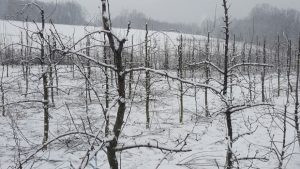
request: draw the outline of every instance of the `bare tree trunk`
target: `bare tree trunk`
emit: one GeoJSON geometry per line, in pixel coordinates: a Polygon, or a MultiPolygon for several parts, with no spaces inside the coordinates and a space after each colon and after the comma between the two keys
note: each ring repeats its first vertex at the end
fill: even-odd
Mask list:
{"type": "MultiPolygon", "coordinates": [[[[53,61],[53,53],[51,48],[51,44],[50,46],[49,44],[49,54],[50,52],[49,59],[50,57],[49,61],[50,59],[49,75],[50,85],[51,101],[52,105],[54,105],[55,104],[54,99],[54,87],[53,89],[54,85],[53,70],[53,64],[54,66],[53,61]]],[[[50,37],[48,37],[49,43],[50,44],[50,37]]]]}
{"type": "Polygon", "coordinates": [[[225,28],[225,46],[224,63],[224,76],[223,91],[223,95],[227,95],[228,83],[228,68],[229,60],[228,56],[229,48],[229,18],[228,13],[227,0],[223,0],[223,4],[225,15],[225,19],[224,21],[225,25],[224,30],[225,28]]]}
{"type": "MultiPolygon", "coordinates": [[[[232,53],[232,59],[231,57],[232,63],[231,62],[232,65],[236,62],[234,61],[235,59],[236,45],[235,36],[234,34],[234,39],[232,53]]],[[[233,97],[233,76],[230,76],[230,97],[232,103],[233,97]]]]}
{"type": "MultiPolygon", "coordinates": [[[[241,56],[242,54],[242,62],[245,63],[246,61],[246,43],[244,43],[243,45],[242,52],[241,56]]],[[[242,68],[242,72],[245,73],[246,72],[246,68],[244,65],[242,68]]]]}
{"type": "Polygon", "coordinates": [[[21,60],[22,70],[23,75],[24,81],[26,77],[25,72],[24,57],[24,44],[23,37],[23,33],[21,30],[20,41],[21,46],[20,53],[21,60]]]}
{"type": "MultiPolygon", "coordinates": [[[[150,115],[149,111],[150,97],[150,72],[148,71],[146,71],[146,82],[145,86],[146,90],[146,128],[149,129],[150,127],[150,115]]],[[[148,50],[148,26],[146,23],[146,27],[145,44],[145,67],[148,68],[150,67],[150,60],[148,50]]]]}
{"type": "MultiPolygon", "coordinates": [[[[49,125],[49,102],[48,83],[48,79],[46,70],[44,66],[45,66],[45,60],[44,37],[45,21],[44,14],[44,10],[40,9],[41,10],[42,24],[42,28],[40,33],[41,45],[41,62],[42,70],[43,88],[43,96],[44,96],[43,100],[44,118],[44,131],[43,144],[47,142],[48,141],[49,125]]],[[[47,149],[46,145],[43,149],[47,149]]]]}
{"type": "Polygon", "coordinates": [[[116,152],[115,148],[117,147],[118,143],[118,139],[121,133],[121,129],[123,124],[124,116],[126,108],[126,104],[125,97],[126,96],[125,89],[125,74],[123,73],[124,69],[122,61],[122,54],[123,46],[126,41],[126,39],[125,39],[118,41],[119,45],[118,44],[118,48],[116,48],[114,38],[111,32],[111,26],[109,18],[110,18],[109,12],[107,8],[107,0],[101,0],[102,4],[102,18],[104,30],[108,31],[106,34],[108,38],[110,46],[113,52],[115,61],[115,65],[117,69],[116,72],[118,83],[118,94],[119,98],[118,103],[118,108],[116,120],[114,124],[113,131],[114,136],[107,147],[107,156],[110,166],[111,169],[118,169],[118,161],[116,156],[116,152]]]}
{"type": "MultiPolygon", "coordinates": [[[[247,73],[249,81],[249,87],[248,87],[250,100],[253,101],[253,92],[252,94],[253,84],[251,74],[251,66],[247,66],[247,73]]],[[[251,57],[252,57],[253,41],[253,36],[250,44],[250,49],[248,55],[248,61],[246,62],[251,63],[252,61],[251,57]]]]}
{"type": "MultiPolygon", "coordinates": [[[[59,81],[58,72],[57,65],[54,65],[55,76],[56,82],[56,93],[58,96],[59,92],[59,81]]],[[[55,56],[55,55],[54,54],[54,56],[55,56]]]]}
{"type": "Polygon", "coordinates": [[[287,92],[291,92],[290,91],[292,92],[292,87],[290,79],[291,69],[292,62],[291,64],[292,58],[292,43],[290,39],[288,43],[287,58],[287,64],[288,68],[287,73],[288,85],[287,83],[288,87],[288,90],[291,90],[287,92]]]}
{"type": "Polygon", "coordinates": [[[9,77],[9,64],[7,60],[6,67],[6,77],[9,77]]]}
{"type": "MultiPolygon", "coordinates": [[[[105,76],[105,106],[106,110],[104,116],[105,116],[105,120],[106,124],[105,125],[105,136],[107,137],[109,134],[109,121],[110,117],[108,115],[106,111],[109,109],[109,75],[108,68],[106,67],[104,68],[105,76]]],[[[104,35],[104,46],[103,51],[104,49],[103,53],[104,55],[103,59],[104,57],[104,63],[107,64],[108,64],[109,61],[108,60],[107,54],[106,39],[104,35]]]]}
{"type": "Polygon", "coordinates": [[[169,48],[168,42],[168,38],[165,39],[164,47],[165,49],[164,48],[165,57],[164,61],[165,59],[164,64],[164,69],[167,70],[169,69],[169,55],[168,46],[169,48]]]}
{"type": "MultiPolygon", "coordinates": [[[[208,99],[208,90],[209,89],[205,88],[205,115],[207,118],[210,114],[209,112],[208,99]]],[[[210,55],[209,57],[210,53],[209,49],[210,47],[209,48],[210,40],[210,33],[208,33],[208,37],[206,45],[206,61],[209,62],[210,60],[210,55]]],[[[208,85],[209,83],[209,74],[210,72],[208,64],[205,64],[205,71],[206,79],[205,84],[208,85]]]]}
{"type": "Polygon", "coordinates": [[[277,59],[277,78],[278,76],[277,80],[278,90],[277,89],[278,98],[280,95],[280,89],[281,91],[280,87],[280,83],[281,71],[280,65],[281,67],[280,62],[280,38],[278,34],[277,45],[277,49],[276,53],[277,59]]]}
{"type": "Polygon", "coordinates": [[[29,70],[28,59],[29,49],[30,51],[29,44],[29,36],[28,32],[29,28],[28,23],[28,18],[26,18],[26,44],[27,48],[26,46],[25,57],[25,97],[27,97],[29,85],[29,70]]]}
{"type": "MultiPolygon", "coordinates": [[[[260,58],[259,57],[260,51],[260,47],[259,49],[260,45],[260,44],[258,36],[256,36],[256,42],[257,40],[256,45],[256,50],[255,55],[256,59],[255,57],[255,63],[260,63],[260,58]]],[[[256,67],[255,72],[256,75],[259,71],[260,70],[259,67],[256,67]]],[[[256,90],[255,88],[254,90],[256,90]]]]}
{"type": "MultiPolygon", "coordinates": [[[[179,55],[178,62],[178,77],[181,79],[183,79],[183,37],[181,34],[180,39],[178,50],[178,57],[179,55]]],[[[183,123],[183,94],[184,96],[183,89],[183,84],[180,80],[179,88],[180,96],[179,95],[180,99],[180,104],[179,121],[181,123],[183,123]]]]}
{"type": "Polygon", "coordinates": [[[1,101],[2,105],[2,116],[5,116],[6,115],[5,106],[5,96],[3,84],[4,70],[4,66],[2,66],[1,81],[1,89],[0,87],[1,91],[1,99],[2,103],[1,101]]]}
{"type": "MultiPolygon", "coordinates": [[[[280,157],[278,167],[278,169],[283,169],[283,162],[286,157],[285,158],[286,144],[286,140],[287,124],[286,126],[287,120],[287,108],[289,103],[288,102],[290,101],[287,101],[287,103],[284,107],[284,111],[283,124],[283,131],[282,146],[281,152],[278,153],[280,153],[280,157]]],[[[286,93],[288,93],[287,95],[289,95],[289,92],[286,93]]],[[[288,97],[290,96],[286,96],[288,97]]]]}
{"type": "Polygon", "coordinates": [[[227,139],[228,143],[227,147],[226,162],[226,169],[232,169],[233,167],[233,161],[232,156],[233,158],[232,145],[233,145],[232,142],[233,137],[232,126],[231,112],[228,111],[224,114],[226,114],[227,133],[227,139]]]}
{"type": "MultiPolygon", "coordinates": [[[[129,75],[129,97],[131,100],[132,96],[132,91],[133,77],[133,72],[131,71],[129,75]]],[[[131,48],[130,61],[130,69],[134,68],[133,67],[133,60],[134,46],[134,38],[132,34],[132,44],[131,48]]]]}
{"type": "Polygon", "coordinates": [[[289,104],[289,97],[290,93],[289,84],[286,85],[288,85],[287,96],[287,100],[285,105],[284,106],[283,124],[283,131],[282,129],[283,134],[282,143],[281,152],[279,152],[280,157],[278,167],[278,169],[283,169],[283,162],[286,157],[285,155],[286,151],[286,141],[287,125],[287,111],[289,104]]]}
{"type": "MultiPolygon", "coordinates": [[[[114,73],[112,69],[110,69],[110,75],[111,73],[110,77],[111,83],[112,88],[114,85],[114,78],[117,78],[115,77],[114,77],[114,73]]],[[[110,63],[111,64],[115,64],[114,58],[112,57],[111,50],[108,50],[109,57],[110,63]]]]}
{"type": "MultiPolygon", "coordinates": [[[[283,128],[282,133],[283,131],[282,145],[281,149],[280,156],[278,167],[279,169],[283,169],[283,162],[286,157],[285,155],[286,151],[286,142],[287,124],[287,113],[289,104],[290,88],[290,81],[288,80],[287,87],[286,98],[287,96],[286,104],[284,106],[283,124],[283,128]]],[[[289,79],[290,70],[291,46],[291,41],[289,41],[288,44],[287,61],[288,68],[287,73],[288,79],[289,79]]]]}
{"type": "MultiPolygon", "coordinates": [[[[192,55],[191,53],[192,57],[191,55],[192,63],[193,63],[197,62],[195,60],[195,40],[193,37],[192,42],[192,55]]],[[[195,77],[195,71],[194,67],[191,67],[191,75],[192,73],[191,77],[193,81],[195,77]]],[[[209,53],[209,47],[208,49],[208,55],[209,53]]],[[[208,74],[209,76],[209,72],[208,70],[208,74]]],[[[209,71],[209,66],[208,69],[209,71]]],[[[210,59],[209,57],[208,59],[210,59]]]]}
{"type": "MultiPolygon", "coordinates": [[[[87,85],[86,88],[87,97],[88,97],[87,99],[91,102],[92,102],[91,95],[91,91],[90,93],[91,88],[90,84],[91,85],[88,81],[92,80],[91,79],[91,64],[89,60],[87,60],[87,77],[86,82],[87,80],[86,85],[87,85]]],[[[87,40],[86,45],[87,49],[86,50],[86,55],[89,56],[90,56],[90,48],[91,44],[90,40],[90,36],[87,36],[87,40]]]]}
{"type": "MultiPolygon", "coordinates": [[[[220,41],[218,37],[217,42],[217,56],[220,56],[220,41]]],[[[221,67],[221,60],[219,59],[217,59],[217,66],[220,67],[221,67]]],[[[200,44],[199,45],[200,47],[200,44]]]]}
{"type": "MultiPolygon", "coordinates": [[[[54,68],[56,83],[56,93],[58,96],[59,92],[59,80],[58,73],[57,64],[54,64],[54,68]]],[[[56,49],[56,41],[54,35],[53,38],[53,48],[56,49]]],[[[53,54],[53,61],[56,62],[56,54],[54,49],[53,54]]]]}
{"type": "MultiPolygon", "coordinates": [[[[266,71],[266,67],[263,67],[263,71],[261,75],[262,88],[261,93],[262,91],[262,102],[265,102],[266,101],[265,94],[265,79],[266,71]]],[[[264,38],[263,51],[263,63],[266,64],[266,41],[264,38]]]]}
{"type": "MultiPolygon", "coordinates": [[[[71,66],[72,76],[74,80],[75,77],[75,65],[74,61],[71,61],[67,64],[72,64],[71,66]]],[[[74,45],[73,49],[75,50],[76,46],[75,45],[75,36],[73,33],[73,47],[74,45]]]]}
{"type": "MultiPolygon", "coordinates": [[[[225,46],[224,65],[224,72],[223,95],[225,96],[227,95],[228,83],[228,65],[229,60],[228,56],[229,42],[229,16],[228,11],[227,0],[223,0],[224,13],[225,19],[224,18],[225,28],[224,26],[225,32],[225,46]]],[[[229,111],[225,112],[227,127],[227,137],[228,141],[226,159],[226,169],[232,169],[233,167],[233,163],[232,159],[233,155],[232,148],[232,128],[231,113],[232,112],[229,111]]]]}
{"type": "Polygon", "coordinates": [[[294,113],[295,127],[297,134],[297,135],[299,146],[300,148],[300,138],[299,121],[298,113],[299,103],[299,84],[300,68],[300,35],[299,37],[299,41],[297,62],[296,75],[296,81],[295,98],[295,111],[294,113]]]}

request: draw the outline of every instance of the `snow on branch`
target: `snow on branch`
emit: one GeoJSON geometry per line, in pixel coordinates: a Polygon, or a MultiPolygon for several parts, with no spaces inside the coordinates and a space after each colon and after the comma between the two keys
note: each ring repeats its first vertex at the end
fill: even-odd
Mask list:
{"type": "Polygon", "coordinates": [[[273,65],[266,64],[254,63],[240,63],[242,64],[237,64],[229,68],[228,70],[231,71],[234,69],[244,66],[248,66],[263,67],[273,67],[273,65]]]}
{"type": "Polygon", "coordinates": [[[162,151],[175,152],[189,152],[193,150],[187,149],[176,149],[161,147],[157,145],[151,145],[149,142],[148,144],[133,145],[129,146],[121,147],[118,148],[117,146],[115,150],[118,151],[122,151],[130,149],[139,148],[149,148],[158,149],[162,151]]]}
{"type": "Polygon", "coordinates": [[[273,107],[274,105],[269,103],[265,103],[251,104],[246,104],[246,103],[242,105],[238,105],[230,107],[227,109],[227,112],[230,112],[231,114],[236,112],[244,110],[250,108],[262,106],[268,106],[273,107]]]}
{"type": "Polygon", "coordinates": [[[232,142],[236,142],[239,138],[244,137],[244,136],[253,134],[255,132],[257,132],[255,131],[259,128],[257,127],[255,130],[241,134],[237,134],[239,135],[235,137],[232,141],[232,142]]]}
{"type": "Polygon", "coordinates": [[[86,55],[86,54],[78,52],[72,50],[68,50],[54,49],[61,52],[67,55],[69,55],[74,54],[85,58],[91,61],[100,66],[109,68],[115,71],[117,70],[115,66],[113,65],[108,64],[98,61],[95,59],[86,55]]]}
{"type": "Polygon", "coordinates": [[[195,83],[197,82],[182,79],[176,76],[171,75],[171,74],[166,71],[162,71],[149,68],[141,67],[138,68],[128,69],[125,70],[125,74],[129,73],[133,71],[148,71],[158,75],[164,76],[164,77],[179,81],[183,83],[191,85],[202,88],[206,88],[211,90],[216,93],[218,94],[221,92],[218,89],[213,87],[214,86],[199,83],[195,83]]]}
{"type": "Polygon", "coordinates": [[[60,135],[45,143],[33,153],[27,157],[24,161],[20,163],[18,168],[20,168],[21,169],[23,165],[32,159],[37,153],[41,151],[47,146],[55,141],[67,136],[80,134],[82,135],[86,135],[90,137],[95,137],[95,139],[101,142],[105,142],[103,140],[99,139],[100,138],[94,136],[94,135],[86,133],[87,132],[70,132],[68,133],[67,133],[60,135]]]}
{"type": "Polygon", "coordinates": [[[264,157],[246,157],[242,158],[237,158],[238,161],[247,160],[257,160],[265,162],[268,162],[270,160],[268,158],[264,157]]]}
{"type": "Polygon", "coordinates": [[[221,73],[224,74],[224,71],[213,63],[209,61],[202,61],[204,62],[200,62],[192,64],[188,64],[188,66],[192,66],[205,65],[205,64],[209,65],[214,68],[221,73]]]}

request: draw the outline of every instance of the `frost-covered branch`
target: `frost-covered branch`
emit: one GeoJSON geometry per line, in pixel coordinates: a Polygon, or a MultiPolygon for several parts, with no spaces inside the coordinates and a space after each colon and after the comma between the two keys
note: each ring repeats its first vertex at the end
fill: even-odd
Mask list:
{"type": "Polygon", "coordinates": [[[265,103],[251,104],[246,104],[246,103],[242,105],[238,105],[230,107],[227,109],[231,114],[236,112],[251,108],[263,106],[268,106],[273,107],[274,105],[269,103],[265,103]]]}
{"type": "Polygon", "coordinates": [[[273,65],[266,64],[254,63],[240,63],[242,64],[237,64],[233,66],[228,69],[230,71],[232,71],[237,68],[244,66],[248,66],[261,67],[273,67],[273,65]]]}
{"type": "Polygon", "coordinates": [[[168,78],[179,81],[183,83],[191,85],[202,88],[207,88],[218,94],[221,92],[216,88],[212,86],[200,83],[199,83],[192,81],[182,79],[176,76],[172,75],[166,71],[157,70],[149,68],[141,67],[138,68],[126,69],[124,73],[126,74],[135,71],[148,71],[155,74],[168,78]]]}
{"type": "Polygon", "coordinates": [[[223,74],[224,74],[224,71],[213,63],[209,61],[202,61],[204,62],[200,62],[192,64],[189,64],[187,65],[191,67],[192,66],[204,65],[208,65],[214,68],[219,72],[223,74]]]}
{"type": "Polygon", "coordinates": [[[67,136],[80,134],[82,135],[86,135],[90,137],[94,137],[97,140],[101,142],[103,142],[103,140],[99,139],[100,138],[94,136],[94,135],[86,133],[87,132],[68,132],[70,133],[66,133],[58,136],[49,141],[46,142],[39,148],[33,153],[27,157],[24,161],[20,163],[18,168],[21,169],[22,169],[24,164],[25,164],[33,158],[36,154],[44,149],[44,147],[49,145],[55,141],[67,136]]]}
{"type": "Polygon", "coordinates": [[[189,152],[193,150],[187,149],[177,149],[167,148],[156,145],[152,145],[149,143],[147,144],[142,144],[129,146],[121,147],[116,147],[116,149],[114,150],[118,151],[122,151],[130,149],[139,148],[151,148],[158,149],[162,151],[175,152],[189,152]]]}
{"type": "Polygon", "coordinates": [[[111,65],[98,61],[95,59],[86,55],[86,54],[79,52],[78,52],[71,50],[65,50],[57,49],[55,50],[59,51],[68,56],[69,55],[74,54],[79,56],[84,57],[84,58],[89,60],[100,66],[109,68],[115,71],[116,71],[116,67],[113,65],[111,65]]]}
{"type": "Polygon", "coordinates": [[[232,142],[236,142],[239,138],[244,137],[244,136],[253,134],[258,128],[258,126],[255,130],[241,134],[237,134],[239,135],[237,136],[234,138],[233,138],[232,142]]]}

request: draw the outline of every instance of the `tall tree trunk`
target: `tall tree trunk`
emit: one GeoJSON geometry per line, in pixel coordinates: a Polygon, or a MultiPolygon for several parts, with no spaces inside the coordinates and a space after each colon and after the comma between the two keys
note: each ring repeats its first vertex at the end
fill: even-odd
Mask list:
{"type": "Polygon", "coordinates": [[[6,67],[2,66],[1,81],[1,89],[0,87],[1,91],[1,99],[2,103],[1,101],[2,105],[2,116],[5,116],[6,115],[5,106],[5,96],[3,84],[4,72],[4,68],[6,67]]]}
{"type": "MultiPolygon", "coordinates": [[[[209,89],[205,88],[205,115],[207,118],[210,114],[209,113],[208,98],[208,90],[209,89]]],[[[210,62],[210,50],[209,52],[210,48],[209,46],[210,42],[210,33],[208,33],[208,37],[206,45],[206,62],[210,62]]],[[[205,84],[208,85],[209,85],[209,74],[210,72],[208,64],[209,63],[205,64],[205,71],[206,79],[205,84]]]]}
{"type": "Polygon", "coordinates": [[[231,112],[228,111],[224,114],[226,114],[227,132],[227,142],[228,140],[226,159],[226,169],[231,169],[233,168],[233,164],[232,157],[233,157],[232,146],[233,145],[232,142],[233,134],[232,129],[232,125],[231,112]]]}
{"type": "MultiPolygon", "coordinates": [[[[236,46],[235,36],[234,34],[234,39],[232,53],[232,59],[231,57],[232,63],[231,62],[232,65],[235,64],[235,60],[236,46]]],[[[230,76],[230,98],[232,104],[233,98],[233,76],[230,76]]]]}
{"type": "Polygon", "coordinates": [[[24,81],[26,77],[25,72],[24,57],[24,45],[23,36],[23,32],[21,32],[20,38],[20,42],[21,46],[20,53],[21,60],[22,70],[24,81]]]}
{"type": "MultiPolygon", "coordinates": [[[[105,136],[107,137],[109,134],[109,120],[110,118],[108,114],[107,113],[107,112],[109,108],[109,75],[108,68],[106,67],[104,68],[105,76],[105,106],[106,110],[104,115],[105,117],[106,124],[105,125],[105,136]]],[[[104,48],[103,46],[104,62],[106,64],[108,64],[109,61],[108,60],[107,54],[106,39],[104,35],[104,48]]]]}
{"type": "Polygon", "coordinates": [[[224,76],[223,91],[223,95],[227,95],[228,83],[228,68],[229,60],[228,56],[229,48],[229,19],[228,12],[227,1],[225,0],[223,0],[223,4],[225,15],[225,19],[224,21],[225,25],[224,29],[225,27],[225,46],[224,63],[224,76]]]}
{"type": "Polygon", "coordinates": [[[168,37],[165,38],[164,48],[164,52],[165,56],[164,61],[164,69],[167,70],[169,69],[169,55],[168,46],[169,48],[168,41],[168,37]]]}
{"type": "MultiPolygon", "coordinates": [[[[249,81],[249,88],[248,86],[250,101],[253,101],[253,93],[252,91],[253,87],[253,83],[251,75],[251,66],[247,66],[247,73],[249,81]]],[[[250,47],[248,55],[248,61],[246,62],[250,63],[252,62],[252,58],[251,60],[252,55],[253,43],[253,37],[250,44],[250,47]]]]}
{"type": "MultiPolygon", "coordinates": [[[[91,83],[90,84],[91,76],[91,64],[89,60],[87,60],[87,70],[86,89],[87,97],[88,97],[87,99],[91,102],[92,102],[91,95],[91,85],[90,87],[91,83]]],[[[87,49],[86,50],[86,55],[89,56],[90,56],[90,48],[91,44],[90,40],[90,36],[87,36],[87,40],[86,45],[87,49]]]]}
{"type": "MultiPolygon", "coordinates": [[[[192,42],[192,48],[191,59],[192,63],[193,63],[197,62],[195,60],[195,40],[193,37],[192,42]]],[[[195,77],[195,71],[194,67],[191,67],[191,77],[193,81],[195,77]]],[[[208,55],[209,53],[209,47],[208,49],[208,55]]],[[[209,55],[207,56],[209,57],[209,55]]],[[[209,59],[211,58],[207,58],[209,59]]],[[[209,66],[208,69],[209,70],[209,66]]],[[[208,72],[209,75],[209,71],[208,72]]]]}
{"type": "MultiPolygon", "coordinates": [[[[131,71],[129,75],[129,97],[131,100],[132,96],[132,91],[133,77],[133,72],[131,71]]],[[[134,38],[132,34],[132,42],[130,58],[130,69],[134,68],[133,67],[133,60],[134,46],[134,38]]]]}
{"type": "MultiPolygon", "coordinates": [[[[58,73],[57,64],[59,64],[55,62],[57,62],[56,55],[56,54],[55,50],[53,50],[52,55],[53,56],[52,61],[52,62],[56,63],[54,65],[54,69],[56,84],[56,95],[60,94],[59,93],[59,80],[58,73]]],[[[52,41],[53,45],[53,49],[57,49],[55,48],[57,47],[56,45],[56,40],[54,35],[52,35],[52,39],[53,43],[52,41]]]]}
{"type": "MultiPolygon", "coordinates": [[[[244,42],[241,54],[242,56],[242,62],[245,63],[246,61],[246,43],[244,42]]],[[[246,72],[246,68],[244,65],[242,68],[242,72],[245,73],[246,72]]]]}
{"type": "MultiPolygon", "coordinates": [[[[180,39],[178,50],[178,54],[179,58],[178,63],[178,76],[181,80],[183,77],[183,37],[181,34],[180,39]]],[[[179,121],[181,123],[183,123],[183,98],[184,94],[183,89],[183,84],[180,80],[179,88],[180,96],[179,95],[180,99],[180,104],[179,121]]]]}
{"type": "Polygon", "coordinates": [[[288,87],[288,90],[291,90],[287,92],[291,92],[290,91],[292,92],[292,87],[290,79],[291,70],[291,66],[292,62],[291,64],[292,58],[292,43],[290,39],[288,43],[287,58],[287,67],[288,65],[287,73],[288,85],[287,83],[288,87]]]}
{"type": "Polygon", "coordinates": [[[299,105],[299,84],[300,68],[300,37],[299,35],[299,40],[298,53],[297,60],[296,81],[295,98],[295,110],[294,115],[295,127],[297,134],[297,135],[299,146],[300,148],[300,138],[299,121],[298,111],[299,105]]]}
{"type": "Polygon", "coordinates": [[[110,17],[109,12],[107,8],[107,0],[101,0],[102,4],[102,18],[104,30],[108,31],[107,32],[106,34],[108,38],[111,49],[113,52],[114,57],[115,61],[115,65],[117,69],[116,71],[116,75],[118,83],[117,82],[118,88],[118,97],[119,95],[118,106],[117,115],[115,123],[114,122],[113,133],[114,135],[113,140],[110,141],[107,147],[107,156],[109,163],[111,169],[118,169],[118,161],[116,156],[116,152],[115,148],[117,147],[118,143],[118,139],[121,133],[121,129],[123,124],[124,116],[126,108],[126,102],[125,97],[126,99],[125,86],[125,78],[124,69],[122,61],[122,54],[123,46],[126,41],[126,39],[124,39],[120,41],[118,41],[118,48],[116,48],[115,43],[114,37],[111,31],[110,17]]]}
{"type": "MultiPolygon", "coordinates": [[[[261,75],[262,91],[261,89],[262,95],[262,102],[265,102],[266,101],[265,94],[265,80],[266,72],[266,68],[264,65],[263,70],[263,71],[261,75]]],[[[266,41],[264,38],[263,51],[263,63],[266,64],[266,41]]]]}
{"type": "MultiPolygon", "coordinates": [[[[224,26],[225,32],[225,46],[224,65],[224,73],[223,94],[226,98],[227,94],[228,84],[228,68],[229,60],[228,56],[229,48],[229,16],[228,11],[227,0],[223,0],[224,13],[225,19],[224,18],[225,28],[224,26]]],[[[227,137],[228,141],[226,159],[226,169],[232,169],[233,167],[233,163],[232,158],[233,154],[232,149],[232,128],[231,113],[230,111],[226,111],[225,113],[227,126],[227,137]]]]}
{"type": "MultiPolygon", "coordinates": [[[[50,85],[51,101],[52,105],[56,104],[55,103],[54,98],[54,87],[53,89],[54,85],[53,70],[54,65],[53,62],[53,53],[51,48],[51,44],[50,46],[49,44],[49,55],[50,53],[49,57],[50,59],[48,60],[50,60],[49,75],[50,85]]],[[[50,44],[50,37],[48,37],[49,43],[50,44]]]]}
{"type": "MultiPolygon", "coordinates": [[[[42,70],[43,88],[43,100],[44,118],[44,131],[43,144],[47,142],[48,141],[49,125],[49,101],[48,82],[48,78],[45,66],[45,60],[44,37],[45,39],[44,35],[45,23],[44,12],[45,11],[41,10],[42,24],[42,28],[40,33],[41,45],[41,64],[42,70]]],[[[47,149],[46,145],[43,149],[47,149]]]]}
{"type": "Polygon", "coordinates": [[[27,97],[29,85],[29,70],[28,59],[29,49],[30,51],[29,44],[29,36],[28,32],[29,28],[28,23],[28,18],[26,18],[26,46],[25,51],[26,49],[25,54],[25,97],[27,97]]]}
{"type": "Polygon", "coordinates": [[[280,95],[280,89],[281,91],[280,87],[280,83],[281,71],[280,65],[281,67],[280,60],[280,37],[278,34],[277,41],[277,48],[276,52],[277,62],[277,83],[278,87],[277,94],[279,98],[280,95]]]}
{"type": "MultiPolygon", "coordinates": [[[[145,86],[146,90],[146,128],[149,129],[150,125],[150,114],[149,110],[150,98],[150,72],[148,71],[146,71],[146,82],[145,86]]],[[[146,27],[145,44],[145,67],[148,68],[150,67],[150,59],[148,51],[149,50],[148,47],[148,26],[146,23],[146,27]]]]}

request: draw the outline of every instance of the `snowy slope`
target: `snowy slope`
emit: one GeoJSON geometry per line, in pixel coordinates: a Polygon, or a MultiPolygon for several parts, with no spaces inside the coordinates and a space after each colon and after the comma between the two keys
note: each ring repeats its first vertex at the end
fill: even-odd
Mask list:
{"type": "MultiPolygon", "coordinates": [[[[183,169],[188,168],[199,169],[222,168],[225,162],[226,148],[226,131],[225,120],[222,114],[217,115],[224,106],[218,97],[209,92],[209,110],[216,114],[211,118],[203,117],[204,111],[204,90],[198,90],[194,98],[194,88],[189,88],[184,98],[184,124],[178,122],[179,103],[177,82],[156,76],[152,78],[157,82],[152,86],[151,105],[151,129],[145,129],[144,97],[145,93],[143,74],[135,73],[135,97],[132,101],[128,99],[128,105],[126,113],[126,123],[119,141],[121,145],[132,145],[136,143],[142,143],[146,144],[149,142],[170,148],[177,148],[179,143],[188,135],[185,148],[193,150],[186,153],[168,153],[164,151],[144,148],[134,149],[117,154],[124,169],[154,169],[160,164],[160,169],[183,169]]],[[[254,161],[253,168],[272,169],[279,165],[275,153],[269,150],[272,148],[268,128],[274,135],[274,141],[279,148],[282,135],[282,123],[281,118],[272,119],[271,115],[276,114],[281,117],[286,96],[275,98],[273,93],[277,86],[273,82],[275,77],[270,76],[266,82],[267,86],[267,92],[275,105],[275,109],[263,107],[253,108],[233,115],[233,124],[234,136],[254,130],[253,134],[242,137],[234,144],[233,150],[238,158],[248,156],[266,156],[269,161],[254,161]]],[[[85,96],[85,79],[77,69],[73,79],[71,71],[72,67],[59,66],[59,76],[60,90],[59,95],[55,95],[55,107],[50,107],[50,140],[63,133],[79,130],[95,131],[102,128],[104,120],[101,108],[96,97],[92,96],[92,102],[88,106],[88,113],[86,113],[85,96]],[[89,117],[92,126],[87,126],[89,117]]],[[[0,169],[14,168],[20,159],[22,161],[40,147],[42,139],[43,117],[42,105],[35,103],[13,104],[6,107],[8,116],[0,118],[0,169]]],[[[22,167],[29,169],[33,163],[33,168],[39,168],[44,169],[77,167],[89,145],[89,140],[85,137],[77,135],[61,139],[52,144],[47,151],[40,151],[35,158],[22,167]]],[[[42,72],[39,66],[32,67],[28,99],[24,97],[24,80],[21,67],[9,67],[10,77],[4,77],[5,103],[12,103],[26,99],[38,100],[42,98],[42,86],[40,78],[42,72]]],[[[0,21],[1,25],[0,30],[2,34],[0,42],[7,44],[20,42],[21,31],[24,37],[24,28],[26,24],[14,21],[0,21]]],[[[101,30],[97,27],[74,26],[64,25],[56,25],[55,27],[65,43],[73,43],[89,32],[101,30]]],[[[300,169],[299,150],[298,144],[292,144],[286,154],[294,154],[284,161],[288,169],[300,169]]],[[[102,98],[104,91],[103,83],[104,75],[101,69],[93,68],[93,85],[102,98]]],[[[163,48],[164,39],[168,36],[175,49],[179,33],[169,32],[159,33],[149,32],[157,39],[157,43],[163,48]]],[[[108,168],[105,151],[101,151],[89,163],[88,168],[108,168]]],[[[233,94],[235,103],[244,103],[248,96],[248,89],[236,87],[233,94]]],[[[145,31],[141,30],[131,30],[128,37],[129,41],[127,45],[130,45],[131,35],[134,35],[134,43],[138,44],[144,41],[145,31]]],[[[287,142],[294,141],[295,134],[293,128],[289,124],[287,142]]],[[[256,97],[260,99],[260,77],[253,77],[256,82],[256,97]]],[[[125,37],[126,29],[113,29],[114,33],[121,37],[125,37]]],[[[30,34],[37,32],[36,24],[28,23],[30,34]]],[[[205,41],[207,37],[190,35],[183,35],[187,38],[193,38],[205,41]]],[[[252,161],[241,161],[240,168],[248,168],[252,161]]],[[[116,116],[116,106],[110,111],[112,119],[116,116]]],[[[239,83],[247,85],[247,78],[241,77],[239,83]]],[[[194,81],[204,81],[199,72],[194,81]]],[[[47,33],[54,28],[47,23],[46,29],[47,33]]],[[[116,91],[113,87],[110,92],[112,99],[115,95],[116,91]]],[[[291,106],[289,110],[289,116],[292,120],[293,111],[291,106]]],[[[0,74],[7,71],[1,67],[0,74]]],[[[283,83],[287,80],[282,78],[283,83]]],[[[104,137],[102,132],[100,137],[104,137]]]]}

